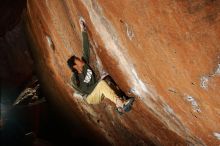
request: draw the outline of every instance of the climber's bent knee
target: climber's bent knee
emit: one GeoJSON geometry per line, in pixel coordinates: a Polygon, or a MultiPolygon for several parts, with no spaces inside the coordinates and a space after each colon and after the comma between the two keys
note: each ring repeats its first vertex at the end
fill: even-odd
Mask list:
{"type": "Polygon", "coordinates": [[[105,81],[101,80],[96,86],[92,92],[93,93],[91,93],[87,96],[86,100],[88,104],[98,104],[104,99],[104,95],[103,95],[102,91],[105,85],[105,81]]]}

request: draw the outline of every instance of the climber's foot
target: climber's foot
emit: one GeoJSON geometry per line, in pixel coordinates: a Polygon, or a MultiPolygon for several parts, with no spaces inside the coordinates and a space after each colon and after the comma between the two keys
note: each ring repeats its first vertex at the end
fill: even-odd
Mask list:
{"type": "Polygon", "coordinates": [[[81,30],[82,31],[86,31],[86,27],[84,18],[82,17],[79,18],[79,22],[81,30]]]}
{"type": "Polygon", "coordinates": [[[118,107],[116,108],[116,112],[120,115],[124,114],[124,112],[129,112],[131,109],[134,101],[134,97],[129,97],[129,99],[124,103],[123,107],[118,107]]]}
{"type": "Polygon", "coordinates": [[[129,112],[131,109],[134,101],[134,97],[130,97],[125,103],[123,106],[123,110],[126,112],[129,112]]]}

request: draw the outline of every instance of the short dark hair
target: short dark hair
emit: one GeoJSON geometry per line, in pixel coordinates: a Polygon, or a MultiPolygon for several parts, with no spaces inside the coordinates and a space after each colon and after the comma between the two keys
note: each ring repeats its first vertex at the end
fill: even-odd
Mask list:
{"type": "Polygon", "coordinates": [[[80,59],[74,55],[68,59],[67,62],[68,65],[72,72],[73,72],[76,79],[76,84],[78,87],[80,83],[79,78],[78,71],[72,67],[74,66],[72,65],[75,65],[75,60],[80,59]]]}
{"type": "Polygon", "coordinates": [[[75,60],[78,59],[80,59],[74,55],[70,57],[67,61],[67,63],[70,69],[72,70],[73,66],[74,64],[75,66],[75,60]]]}

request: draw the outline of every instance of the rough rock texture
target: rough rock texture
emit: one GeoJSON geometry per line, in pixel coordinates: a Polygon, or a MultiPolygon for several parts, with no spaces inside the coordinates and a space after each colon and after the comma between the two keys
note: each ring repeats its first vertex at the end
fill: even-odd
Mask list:
{"type": "Polygon", "coordinates": [[[97,0],[43,0],[39,1],[33,0],[28,0],[27,7],[27,26],[35,46],[32,50],[41,80],[46,90],[52,95],[50,99],[71,117],[76,119],[88,129],[105,138],[110,144],[121,145],[148,145],[152,144],[159,145],[220,145],[220,139],[220,67],[220,0],[203,0],[181,1],[159,0],[155,1],[145,0],[113,0],[109,1],[97,0]],[[91,59],[100,74],[107,71],[127,94],[135,95],[136,99],[132,112],[119,117],[114,111],[114,105],[107,101],[95,106],[89,105],[79,98],[73,95],[73,89],[69,86],[71,73],[66,64],[67,59],[74,54],[81,56],[81,36],[78,21],[80,16],[85,18],[89,32],[92,54],[91,59]]]}
{"type": "Polygon", "coordinates": [[[27,79],[30,79],[32,75],[33,69],[32,67],[33,63],[30,52],[25,35],[24,34],[24,27],[25,25],[21,19],[22,15],[22,13],[26,5],[26,0],[3,0],[1,1],[0,10],[0,52],[1,50],[0,57],[0,76],[1,90],[3,90],[7,87],[10,91],[10,88],[18,88],[20,85],[25,83],[27,79]]]}
{"type": "Polygon", "coordinates": [[[0,59],[1,64],[0,73],[0,78],[3,85],[1,86],[3,87],[10,86],[7,88],[17,87],[24,84],[32,77],[33,67],[33,60],[32,60],[29,47],[27,43],[27,40],[24,34],[24,24],[21,20],[11,31],[6,31],[8,32],[4,34],[6,35],[0,37],[0,46],[1,50],[0,59]]]}
{"type": "Polygon", "coordinates": [[[27,1],[28,0],[1,0],[0,11],[0,37],[4,37],[2,36],[6,35],[6,32],[10,31],[20,22],[23,10],[25,8],[27,1]]]}

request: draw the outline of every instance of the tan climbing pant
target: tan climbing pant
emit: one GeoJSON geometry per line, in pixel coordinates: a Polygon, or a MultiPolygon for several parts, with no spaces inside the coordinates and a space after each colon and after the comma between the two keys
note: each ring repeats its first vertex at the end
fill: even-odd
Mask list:
{"type": "Polygon", "coordinates": [[[90,104],[97,104],[101,102],[104,98],[108,98],[110,100],[114,103],[116,104],[117,102],[117,100],[119,100],[118,96],[116,94],[113,89],[111,89],[107,83],[103,80],[101,80],[96,86],[92,92],[93,93],[91,93],[87,96],[86,101],[90,104]]]}

